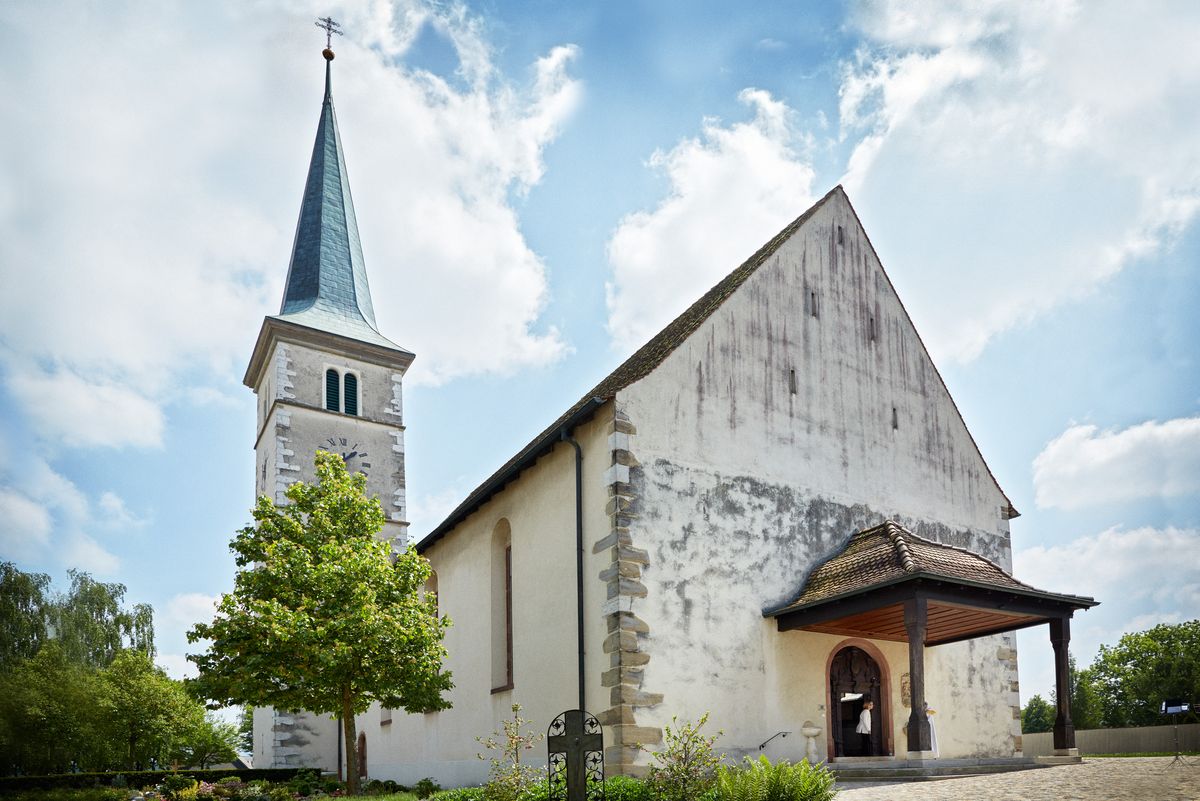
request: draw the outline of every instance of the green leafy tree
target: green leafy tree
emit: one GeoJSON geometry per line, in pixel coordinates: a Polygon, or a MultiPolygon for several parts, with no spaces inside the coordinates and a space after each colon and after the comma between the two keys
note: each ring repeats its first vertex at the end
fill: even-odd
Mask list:
{"type": "MultiPolygon", "coordinates": [[[[1070,690],[1070,698],[1069,702],[1072,725],[1076,730],[1100,728],[1102,724],[1101,710],[1097,693],[1090,669],[1079,670],[1074,655],[1069,657],[1068,682],[1070,690]]],[[[1057,716],[1057,690],[1050,691],[1051,724],[1057,716]]]]}
{"type": "Polygon", "coordinates": [[[483,794],[486,801],[515,801],[525,792],[545,778],[542,771],[522,761],[523,752],[531,749],[545,737],[542,733],[526,732],[524,727],[532,721],[520,717],[521,705],[515,703],[511,705],[512,718],[502,722],[502,728],[488,737],[475,738],[491,754],[478,753],[478,759],[489,761],[489,779],[483,794]]]}
{"type": "Polygon", "coordinates": [[[47,630],[49,575],[21,572],[12,562],[0,562],[0,670],[11,667],[21,660],[33,657],[47,638],[47,630]]]}
{"type": "Polygon", "coordinates": [[[1200,619],[1173,625],[1162,624],[1145,631],[1122,635],[1116,646],[1103,645],[1088,672],[1099,706],[1104,727],[1118,727],[1154,725],[1163,722],[1160,712],[1160,704],[1164,699],[1177,698],[1193,701],[1200,700],[1200,619]]]}
{"type": "Polygon", "coordinates": [[[244,705],[239,716],[237,749],[241,754],[253,755],[253,714],[254,710],[252,706],[244,705]]]}
{"type": "Polygon", "coordinates": [[[1073,656],[1070,661],[1070,708],[1073,725],[1077,729],[1094,729],[1102,727],[1102,712],[1091,669],[1077,670],[1073,656]]]}
{"type": "Polygon", "coordinates": [[[62,648],[54,641],[43,645],[36,655],[19,663],[0,675],[0,754],[4,754],[0,770],[18,769],[23,772],[41,774],[67,771],[73,762],[85,769],[102,769],[108,767],[113,755],[95,703],[102,690],[94,671],[68,660],[62,648]]]}
{"type": "Polygon", "coordinates": [[[180,682],[170,679],[144,652],[126,649],[118,652],[110,665],[99,672],[102,687],[98,700],[109,738],[120,748],[119,763],[126,769],[147,768],[152,758],[163,764],[167,763],[204,718],[203,706],[188,695],[180,682]]]}
{"type": "Polygon", "coordinates": [[[70,570],[71,586],[68,592],[56,598],[49,608],[49,621],[55,638],[61,642],[68,659],[77,663],[99,668],[109,665],[121,649],[130,648],[153,658],[155,651],[153,633],[153,610],[149,604],[137,604],[130,608],[122,606],[126,588],[123,584],[98,582],[84,571],[70,570]]]}
{"type": "MultiPolygon", "coordinates": [[[[378,536],[386,519],[379,502],[366,496],[364,475],[348,473],[340,457],[320,450],[315,457],[317,484],[295,483],[286,491],[290,504],[277,508],[269,498],[259,497],[254,513],[256,525],[243,528],[230,544],[238,566],[234,592],[224,595],[212,624],[197,624],[188,634],[189,641],[211,640],[209,652],[188,657],[201,671],[191,686],[196,695],[221,705],[244,704],[334,714],[341,716],[348,765],[357,764],[355,715],[366,711],[373,702],[414,712],[449,708],[442,694],[452,686],[450,674],[442,670],[445,653],[443,638],[449,619],[437,617],[436,600],[421,591],[431,571],[427,561],[411,548],[399,553],[378,536]]],[[[349,771],[348,791],[359,793],[357,770],[349,771]]]]}
{"type": "Polygon", "coordinates": [[[1056,716],[1056,708],[1038,694],[1034,694],[1029,700],[1021,713],[1021,727],[1023,733],[1028,734],[1052,731],[1053,726],[1056,716]]]}
{"type": "Polygon", "coordinates": [[[715,741],[723,732],[708,737],[701,732],[709,717],[706,712],[695,725],[688,722],[680,724],[674,716],[670,725],[664,727],[662,748],[652,754],[652,761],[649,771],[649,780],[658,801],[692,801],[701,797],[713,787],[716,780],[716,770],[725,757],[715,751],[715,741]]]}
{"type": "Polygon", "coordinates": [[[182,766],[206,769],[215,764],[230,762],[237,756],[237,748],[240,741],[239,728],[237,724],[220,720],[209,714],[201,714],[198,720],[194,719],[176,740],[170,758],[182,766]]]}

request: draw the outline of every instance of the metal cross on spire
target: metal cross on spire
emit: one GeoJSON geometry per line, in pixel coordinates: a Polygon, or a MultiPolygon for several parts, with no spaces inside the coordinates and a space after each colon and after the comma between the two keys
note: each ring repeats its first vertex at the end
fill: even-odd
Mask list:
{"type": "Polygon", "coordinates": [[[329,16],[324,18],[319,18],[314,24],[326,31],[327,39],[327,50],[331,47],[332,34],[343,35],[340,24],[335,21],[329,16]]]}

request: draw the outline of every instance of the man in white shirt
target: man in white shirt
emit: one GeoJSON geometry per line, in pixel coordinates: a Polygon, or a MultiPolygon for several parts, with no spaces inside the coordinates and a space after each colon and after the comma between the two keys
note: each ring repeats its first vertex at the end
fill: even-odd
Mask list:
{"type": "Polygon", "coordinates": [[[859,717],[859,721],[855,730],[862,738],[863,753],[869,756],[873,756],[873,745],[871,740],[872,722],[871,710],[873,709],[873,701],[867,700],[864,704],[859,717]]]}

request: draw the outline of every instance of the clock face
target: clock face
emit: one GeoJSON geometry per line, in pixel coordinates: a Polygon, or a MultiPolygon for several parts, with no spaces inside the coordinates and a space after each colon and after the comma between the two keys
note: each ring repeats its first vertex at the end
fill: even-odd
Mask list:
{"type": "Polygon", "coordinates": [[[352,443],[345,437],[330,437],[326,439],[327,451],[340,455],[350,472],[358,472],[367,475],[371,465],[368,459],[369,455],[365,450],[361,450],[357,442],[352,443]]]}

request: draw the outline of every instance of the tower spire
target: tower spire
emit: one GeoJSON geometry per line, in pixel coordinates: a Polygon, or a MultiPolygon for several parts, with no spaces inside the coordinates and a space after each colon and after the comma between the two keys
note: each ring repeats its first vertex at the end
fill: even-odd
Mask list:
{"type": "Polygon", "coordinates": [[[329,45],[334,34],[341,35],[338,24],[328,17],[315,23],[326,32],[327,46],[323,52],[326,69],[324,97],[298,221],[282,304],[278,318],[312,328],[393,348],[399,347],[380,336],[375,318],[357,224],[332,96],[331,65],[334,55],[329,45]]]}

